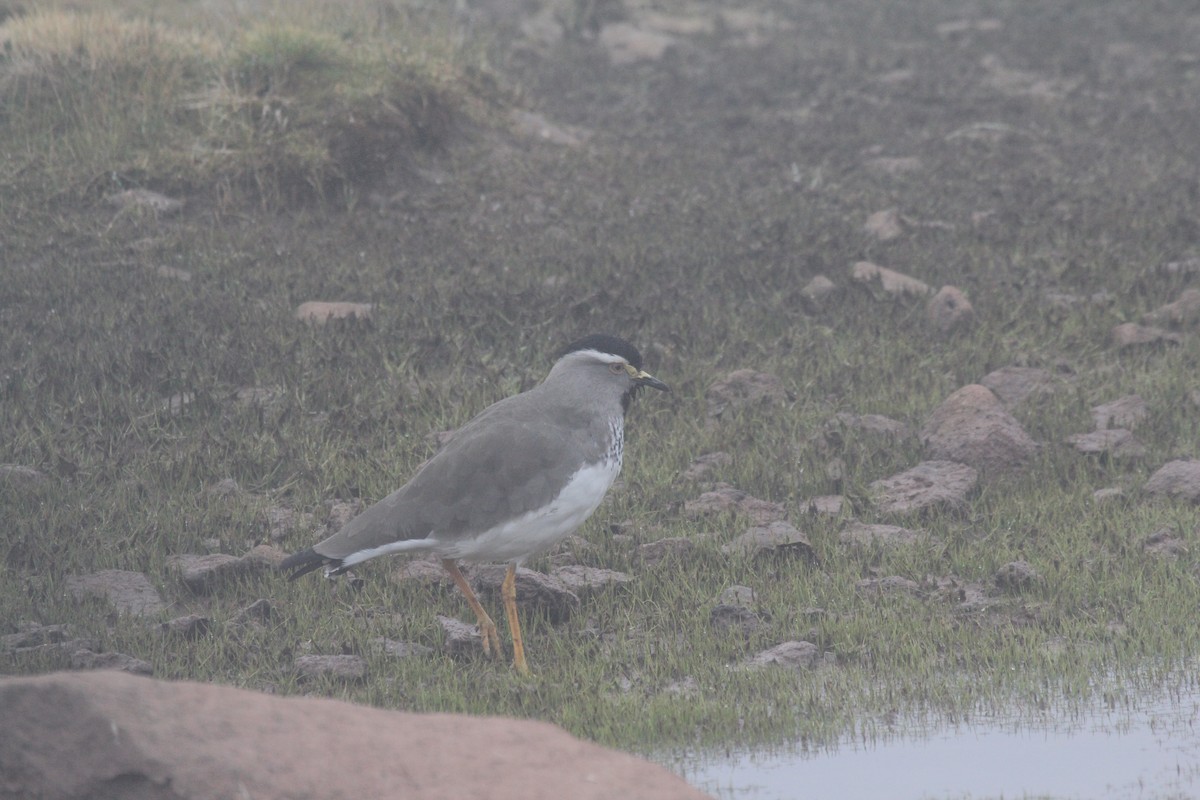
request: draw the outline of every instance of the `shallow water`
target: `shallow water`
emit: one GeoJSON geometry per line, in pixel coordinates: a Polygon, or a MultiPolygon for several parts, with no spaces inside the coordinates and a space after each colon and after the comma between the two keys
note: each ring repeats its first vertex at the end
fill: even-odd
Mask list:
{"type": "Polygon", "coordinates": [[[777,751],[768,753],[686,754],[658,759],[696,786],[721,800],[778,800],[785,798],[837,797],[841,800],[1042,797],[1129,800],[1200,797],[1200,689],[1186,693],[1141,698],[1120,710],[1090,708],[1067,717],[1042,714],[1033,719],[975,718],[967,725],[950,725],[869,742],[849,741],[817,752],[777,751]]]}

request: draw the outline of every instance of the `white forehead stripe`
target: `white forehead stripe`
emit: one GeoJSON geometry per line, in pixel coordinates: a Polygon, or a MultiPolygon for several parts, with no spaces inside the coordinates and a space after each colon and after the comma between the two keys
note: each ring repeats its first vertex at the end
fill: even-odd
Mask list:
{"type": "Polygon", "coordinates": [[[621,356],[592,349],[574,351],[568,355],[577,356],[586,356],[605,363],[614,364],[624,364],[628,363],[626,359],[621,356]]]}

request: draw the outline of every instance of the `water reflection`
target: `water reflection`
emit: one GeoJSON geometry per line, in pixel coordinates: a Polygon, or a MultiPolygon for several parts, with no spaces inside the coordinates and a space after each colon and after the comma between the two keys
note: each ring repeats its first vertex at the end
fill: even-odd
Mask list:
{"type": "Polygon", "coordinates": [[[869,743],[848,741],[831,750],[816,752],[735,753],[732,757],[691,754],[659,759],[696,786],[722,800],[781,800],[787,798],[835,797],[845,800],[886,798],[894,800],[1037,797],[1136,800],[1200,797],[1200,690],[1188,694],[1143,698],[1125,710],[1089,709],[1068,719],[1045,716],[1032,720],[975,719],[971,723],[869,743]]]}

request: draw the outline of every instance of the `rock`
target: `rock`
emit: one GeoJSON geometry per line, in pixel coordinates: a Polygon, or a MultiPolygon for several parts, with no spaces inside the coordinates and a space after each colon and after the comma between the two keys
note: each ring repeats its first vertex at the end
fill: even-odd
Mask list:
{"type": "Polygon", "coordinates": [[[60,644],[68,640],[70,633],[69,625],[63,624],[41,625],[37,623],[19,623],[17,632],[0,636],[0,650],[7,651],[13,651],[44,646],[48,644],[60,644]]]}
{"type": "Polygon", "coordinates": [[[838,534],[839,541],[847,545],[861,549],[876,546],[890,547],[911,545],[927,541],[926,533],[911,530],[900,526],[881,524],[866,524],[856,520],[848,523],[838,534]]]}
{"type": "Polygon", "coordinates": [[[696,458],[682,475],[685,480],[698,481],[707,478],[709,474],[719,468],[732,464],[733,458],[730,454],[718,451],[702,455],[696,458]]]}
{"type": "Polygon", "coordinates": [[[48,478],[44,473],[32,467],[14,464],[0,464],[0,485],[6,485],[21,488],[35,486],[46,482],[48,478]]]}
{"type": "Polygon", "coordinates": [[[613,24],[605,25],[600,31],[599,42],[606,51],[612,64],[617,65],[626,65],[646,61],[656,61],[661,59],[669,48],[675,44],[675,38],[665,34],[644,30],[628,22],[618,22],[613,24]]]}
{"type": "Polygon", "coordinates": [[[70,655],[69,665],[72,670],[114,670],[131,674],[148,676],[153,674],[153,668],[151,664],[145,661],[125,654],[112,652],[98,653],[88,649],[78,649],[70,655]]]}
{"type": "Polygon", "coordinates": [[[747,608],[752,608],[756,601],[756,594],[752,588],[744,585],[734,585],[728,587],[722,591],[717,600],[718,604],[739,606],[747,608]]]}
{"type": "Polygon", "coordinates": [[[986,610],[998,602],[989,596],[987,588],[980,583],[964,581],[956,576],[950,575],[933,578],[927,578],[926,582],[934,598],[940,601],[955,604],[962,613],[972,613],[986,610]]]}
{"type": "Polygon", "coordinates": [[[903,230],[898,209],[893,207],[870,214],[863,226],[865,232],[879,241],[884,242],[892,240],[902,235],[903,230]]]}
{"type": "Polygon", "coordinates": [[[314,515],[310,513],[299,513],[289,508],[279,506],[266,509],[263,513],[268,529],[268,537],[273,543],[290,537],[293,533],[311,532],[316,528],[314,515]]]}
{"type": "Polygon", "coordinates": [[[242,491],[240,486],[234,478],[225,478],[206,488],[205,493],[211,496],[229,498],[241,494],[242,491]]]}
{"type": "Polygon", "coordinates": [[[953,509],[960,509],[966,507],[966,495],[975,488],[978,481],[977,471],[969,465],[950,461],[927,461],[894,476],[872,482],[868,488],[873,497],[874,506],[882,513],[907,514],[943,506],[953,509]]]}
{"type": "Polygon", "coordinates": [[[270,620],[274,615],[275,608],[272,602],[265,598],[261,598],[238,610],[230,619],[230,623],[234,625],[246,625],[256,623],[264,623],[270,620]]]}
{"type": "Polygon", "coordinates": [[[391,572],[391,579],[398,583],[413,582],[430,586],[448,587],[454,585],[451,577],[439,561],[424,559],[416,559],[409,561],[403,562],[391,572]]]}
{"type": "Polygon", "coordinates": [[[1119,348],[1124,349],[1140,346],[1160,344],[1181,344],[1183,340],[1181,335],[1156,327],[1139,325],[1135,323],[1124,323],[1116,326],[1112,329],[1111,336],[1113,344],[1119,348]]]}
{"type": "Polygon", "coordinates": [[[497,717],[407,713],[312,697],[280,697],[220,685],[156,680],[115,673],[66,674],[0,679],[0,718],[5,719],[5,735],[0,738],[0,767],[6,797],[82,800],[86,798],[291,798],[295,800],[356,800],[360,798],[546,800],[569,797],[579,800],[703,800],[707,797],[664,768],[576,738],[548,723],[497,717]]]}
{"type": "Polygon", "coordinates": [[[68,576],[65,581],[65,588],[79,601],[87,597],[100,597],[107,600],[119,613],[137,616],[151,616],[162,612],[167,607],[156,589],[144,573],[122,570],[103,570],[92,574],[68,576]]]}
{"type": "Polygon", "coordinates": [[[838,291],[837,285],[825,275],[817,274],[800,291],[801,297],[811,311],[817,311],[826,307],[838,291]]]}
{"type": "Polygon", "coordinates": [[[926,304],[926,315],[932,325],[942,333],[947,333],[967,327],[975,320],[973,306],[962,291],[952,286],[943,286],[926,304]]]}
{"type": "Polygon", "coordinates": [[[1163,557],[1175,558],[1187,555],[1188,549],[1184,541],[1175,535],[1171,529],[1165,528],[1156,531],[1145,539],[1142,544],[1143,550],[1150,554],[1163,557]]]}
{"type": "MultiPolygon", "coordinates": [[[[579,597],[570,590],[563,581],[555,577],[519,566],[516,571],[515,587],[517,604],[522,609],[542,609],[553,622],[563,622],[580,606],[579,597]]],[[[505,565],[480,565],[471,568],[469,579],[476,592],[499,599],[501,586],[507,569],[505,565]]]]}
{"type": "Polygon", "coordinates": [[[1146,447],[1132,435],[1129,430],[1114,428],[1069,436],[1066,441],[1082,454],[1089,455],[1108,455],[1121,458],[1140,458],[1146,454],[1146,447]]]}
{"type": "Polygon", "coordinates": [[[358,500],[345,501],[335,500],[330,503],[329,511],[325,525],[328,532],[335,533],[347,524],[363,510],[363,503],[358,500]]]}
{"type": "Polygon", "coordinates": [[[750,609],[739,605],[719,604],[712,608],[710,615],[710,623],[714,629],[720,633],[725,634],[736,632],[743,634],[749,634],[755,632],[763,625],[763,621],[757,613],[750,609]]]}
{"type": "Polygon", "coordinates": [[[1146,418],[1148,411],[1147,403],[1139,396],[1135,394],[1125,396],[1109,403],[1096,406],[1091,409],[1096,430],[1103,430],[1111,428],[1122,428],[1131,430],[1146,418]]]}
{"type": "Polygon", "coordinates": [[[639,558],[646,567],[655,567],[665,562],[677,562],[686,560],[695,549],[695,544],[691,539],[684,537],[669,537],[639,545],[638,550],[639,558]]]}
{"type": "Polygon", "coordinates": [[[1038,445],[1006,410],[995,395],[983,385],[970,384],[952,393],[929,417],[919,434],[928,456],[934,459],[955,461],[969,465],[987,474],[1009,472],[1023,467],[1037,452],[1038,445]]]}
{"type": "Polygon", "coordinates": [[[333,319],[358,319],[365,320],[370,319],[373,309],[373,305],[368,303],[342,302],[309,301],[301,304],[297,308],[294,315],[297,320],[319,325],[322,325],[333,319]]]}
{"type": "Polygon", "coordinates": [[[591,131],[575,126],[557,124],[550,121],[542,114],[514,108],[509,114],[514,129],[519,135],[556,145],[568,147],[580,147],[592,137],[591,131]]]}
{"type": "Polygon", "coordinates": [[[1147,323],[1151,325],[1190,325],[1200,320],[1200,289],[1190,288],[1183,291],[1176,300],[1146,314],[1143,319],[1147,323]]]}
{"type": "Polygon", "coordinates": [[[1023,591],[1041,582],[1041,576],[1031,564],[1023,560],[1018,560],[1002,565],[995,574],[994,579],[998,587],[1004,590],[1015,592],[1023,591]]]}
{"type": "Polygon", "coordinates": [[[325,677],[348,682],[360,682],[366,679],[367,667],[365,659],[357,655],[302,655],[296,657],[293,664],[294,670],[300,680],[310,680],[325,677]]]}
{"type": "Polygon", "coordinates": [[[168,557],[168,565],[175,569],[183,582],[189,589],[198,594],[209,594],[221,584],[250,572],[251,566],[241,558],[229,554],[218,553],[207,555],[184,554],[168,557]]]}
{"type": "Polygon", "coordinates": [[[811,560],[815,555],[807,536],[786,521],[778,520],[763,526],[750,528],[732,542],[723,546],[720,550],[727,555],[740,554],[749,557],[758,557],[766,555],[797,555],[811,560]]]}
{"type": "Polygon", "coordinates": [[[685,501],[684,508],[685,514],[691,517],[697,517],[728,513],[744,514],[760,526],[783,518],[787,515],[783,505],[755,498],[742,491],[725,484],[718,484],[713,490],[702,494],[693,500],[685,501]]]}
{"type": "Polygon", "coordinates": [[[883,595],[902,593],[920,596],[922,592],[920,584],[916,582],[901,576],[887,576],[860,580],[856,584],[856,588],[859,592],[883,595]]]}
{"type": "Polygon", "coordinates": [[[982,378],[979,383],[992,391],[1007,409],[1011,409],[1019,405],[1028,398],[1053,392],[1061,385],[1061,381],[1052,373],[1046,369],[1031,367],[1008,366],[995,370],[982,378]]]}
{"type": "Polygon", "coordinates": [[[836,516],[842,513],[845,502],[844,497],[840,495],[826,495],[810,498],[807,509],[810,514],[816,514],[836,516]]]}
{"type": "Polygon", "coordinates": [[[443,646],[446,652],[452,655],[464,655],[473,654],[482,650],[482,638],[478,630],[477,626],[468,624],[457,619],[438,615],[437,619],[443,630],[444,636],[443,646]]]}
{"type": "Polygon", "coordinates": [[[266,544],[260,544],[253,547],[241,557],[242,564],[248,571],[259,570],[263,571],[276,570],[288,556],[286,552],[274,545],[266,544]]]}
{"type": "Polygon", "coordinates": [[[1092,494],[1092,501],[1096,504],[1106,503],[1125,498],[1125,493],[1123,489],[1119,487],[1108,487],[1096,490],[1092,494]]]}
{"type": "Polygon", "coordinates": [[[571,592],[581,598],[589,597],[594,594],[612,588],[625,586],[633,581],[633,577],[625,573],[607,569],[590,567],[579,565],[570,565],[555,568],[551,572],[551,577],[557,579],[571,592]]]}
{"type": "Polygon", "coordinates": [[[104,198],[105,203],[120,210],[140,209],[148,211],[158,216],[171,216],[181,211],[184,206],[183,201],[175,199],[154,191],[142,188],[135,188],[109,195],[104,198]]]}
{"type": "Polygon", "coordinates": [[[1144,490],[1150,494],[1185,500],[1194,503],[1200,503],[1200,460],[1176,460],[1167,463],[1153,474],[1145,485],[1144,490]]]}
{"type": "Polygon", "coordinates": [[[908,296],[925,296],[931,293],[931,286],[919,280],[891,269],[874,264],[870,262],[861,261],[854,264],[851,269],[851,280],[861,284],[874,284],[876,281],[885,293],[897,297],[908,296]]]}
{"type": "Polygon", "coordinates": [[[417,643],[392,640],[381,636],[371,640],[372,644],[391,656],[398,658],[408,658],[428,655],[433,652],[432,648],[417,643]]]}
{"type": "Polygon", "coordinates": [[[719,419],[728,409],[737,409],[749,406],[761,407],[789,401],[789,397],[778,378],[773,375],[749,369],[742,369],[733,372],[711,384],[706,391],[706,399],[709,419],[719,419]]]}
{"type": "Polygon", "coordinates": [[[850,412],[839,412],[823,424],[822,434],[826,444],[840,444],[843,437],[843,431],[850,430],[860,433],[887,439],[903,439],[912,435],[912,429],[904,423],[879,414],[858,414],[850,412]]]}
{"type": "Polygon", "coordinates": [[[808,641],[788,641],[754,655],[747,663],[747,667],[756,668],[771,666],[779,666],[799,671],[816,667],[824,660],[822,652],[818,646],[808,641]]]}

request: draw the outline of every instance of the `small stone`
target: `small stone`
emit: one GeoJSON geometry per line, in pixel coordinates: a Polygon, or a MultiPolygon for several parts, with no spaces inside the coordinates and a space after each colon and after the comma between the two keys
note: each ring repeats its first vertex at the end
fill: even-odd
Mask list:
{"type": "Polygon", "coordinates": [[[717,600],[718,604],[740,606],[748,608],[752,608],[755,604],[756,600],[756,594],[752,588],[744,585],[733,585],[722,591],[717,600]]]}
{"type": "Polygon", "coordinates": [[[1120,348],[1125,349],[1133,347],[1160,344],[1181,344],[1183,340],[1181,335],[1156,327],[1139,325],[1135,323],[1124,323],[1113,327],[1111,334],[1113,344],[1120,348]]]}
{"type": "Polygon", "coordinates": [[[759,407],[788,402],[790,398],[777,377],[750,369],[742,369],[733,372],[711,384],[706,391],[706,399],[709,419],[719,419],[727,410],[743,408],[749,406],[759,407]]]}
{"type": "Polygon", "coordinates": [[[762,626],[763,622],[759,615],[751,609],[736,605],[719,604],[713,607],[710,613],[710,623],[714,629],[721,633],[726,634],[733,632],[748,634],[755,632],[762,626]]]}
{"type": "Polygon", "coordinates": [[[851,280],[861,284],[878,284],[886,294],[897,297],[906,296],[927,296],[931,291],[931,286],[917,279],[891,269],[874,264],[870,262],[861,261],[854,264],[851,269],[851,280]]]}
{"type": "Polygon", "coordinates": [[[21,623],[19,632],[0,636],[0,650],[7,651],[12,651],[63,643],[67,640],[70,634],[70,627],[65,624],[42,625],[35,623],[21,623]]]}
{"type": "Polygon", "coordinates": [[[444,641],[443,646],[446,652],[452,655],[464,655],[476,653],[482,650],[482,638],[476,626],[468,624],[457,619],[439,615],[437,619],[444,632],[444,641]]]}
{"type": "Polygon", "coordinates": [[[367,663],[361,656],[348,654],[346,655],[302,655],[295,658],[293,668],[299,679],[310,680],[325,677],[356,683],[365,680],[367,673],[367,663]]]}
{"type": "Polygon", "coordinates": [[[1200,460],[1176,460],[1167,463],[1153,474],[1145,485],[1144,490],[1150,494],[1185,500],[1192,503],[1200,503],[1200,460]]]}
{"type": "Polygon", "coordinates": [[[1096,490],[1092,494],[1092,499],[1093,503],[1098,504],[1106,503],[1125,498],[1125,493],[1123,489],[1119,487],[1108,487],[1096,490]]]}
{"type": "MultiPolygon", "coordinates": [[[[580,606],[580,598],[569,589],[561,579],[519,566],[516,571],[515,587],[517,603],[521,607],[527,609],[539,608],[546,612],[552,622],[563,622],[580,606]]],[[[470,580],[476,592],[498,598],[507,567],[503,565],[479,565],[471,569],[470,580]]]]}
{"type": "Polygon", "coordinates": [[[733,457],[728,453],[719,451],[702,455],[696,458],[682,475],[685,480],[698,481],[707,478],[709,474],[721,467],[728,466],[733,463],[733,457]]]}
{"type": "Polygon", "coordinates": [[[864,231],[879,241],[884,242],[897,238],[903,233],[898,209],[893,207],[870,214],[863,226],[864,231]]]}
{"type": "Polygon", "coordinates": [[[1144,317],[1145,322],[1152,325],[1188,325],[1200,320],[1200,289],[1190,288],[1183,291],[1176,300],[1148,313],[1144,317]]]}
{"type": "Polygon", "coordinates": [[[815,514],[836,516],[842,513],[843,508],[845,504],[845,498],[840,495],[826,495],[810,498],[808,505],[808,513],[815,514]]]}
{"type": "Polygon", "coordinates": [[[600,30],[599,43],[606,50],[612,65],[626,65],[646,61],[659,61],[675,42],[674,36],[643,30],[628,22],[619,22],[605,26],[600,30]]]}
{"type": "Polygon", "coordinates": [[[131,209],[143,209],[159,216],[171,216],[181,211],[184,205],[183,201],[175,199],[154,191],[142,188],[135,188],[108,195],[104,201],[109,205],[122,210],[131,209]]]}
{"type": "Polygon", "coordinates": [[[68,668],[76,670],[115,670],[148,676],[153,674],[153,667],[149,662],[121,653],[97,653],[87,649],[80,649],[71,654],[68,668]]]}
{"type": "Polygon", "coordinates": [[[1186,555],[1189,550],[1182,539],[1174,535],[1173,531],[1167,527],[1156,531],[1146,538],[1143,543],[1143,551],[1158,556],[1174,558],[1186,555]]]}
{"type": "Polygon", "coordinates": [[[943,286],[926,304],[926,315],[930,322],[942,333],[947,333],[967,327],[975,320],[973,306],[962,291],[952,286],[943,286]]]}
{"type": "Polygon", "coordinates": [[[178,572],[183,583],[194,592],[201,594],[209,594],[220,584],[244,574],[248,571],[248,565],[240,558],[229,554],[217,553],[209,555],[184,554],[168,557],[168,564],[178,572]]]}
{"type": "Polygon", "coordinates": [[[1140,458],[1146,454],[1146,447],[1127,430],[1119,428],[1111,428],[1067,437],[1066,441],[1082,454],[1089,455],[1108,455],[1121,458],[1140,458]]]}
{"type": "Polygon", "coordinates": [[[685,501],[684,508],[685,514],[691,517],[707,516],[725,513],[737,513],[746,515],[758,525],[764,525],[774,521],[783,519],[787,514],[784,505],[753,497],[743,491],[734,488],[726,484],[718,484],[713,490],[702,494],[693,500],[685,501]]]}
{"type": "Polygon", "coordinates": [[[569,565],[555,568],[551,572],[551,577],[561,581],[564,586],[580,598],[584,598],[608,589],[626,586],[633,581],[633,577],[625,573],[607,569],[590,567],[579,565],[569,565]]]}
{"type": "Polygon", "coordinates": [[[747,667],[756,668],[771,666],[779,666],[799,671],[815,667],[821,664],[824,658],[819,646],[807,641],[788,641],[754,655],[747,663],[747,667]]]}
{"type": "Polygon", "coordinates": [[[155,587],[144,573],[122,570],[103,570],[92,574],[68,576],[65,581],[66,588],[78,601],[88,596],[105,598],[120,613],[135,616],[154,616],[167,608],[155,587]]]}
{"type": "Polygon", "coordinates": [[[253,623],[264,623],[270,620],[274,614],[274,604],[266,598],[261,598],[238,610],[230,619],[232,625],[245,625],[253,623]]]}
{"type": "Polygon", "coordinates": [[[838,293],[838,286],[826,276],[818,274],[811,279],[801,290],[800,295],[810,310],[816,311],[826,307],[831,299],[838,293]]]}
{"type": "Polygon", "coordinates": [[[362,502],[357,500],[347,501],[336,500],[331,502],[326,523],[326,530],[332,533],[338,531],[364,510],[362,502]]]}
{"type": "Polygon", "coordinates": [[[722,547],[721,551],[727,555],[741,554],[745,556],[756,557],[767,555],[797,555],[811,560],[815,554],[807,537],[804,533],[785,521],[778,520],[761,527],[752,527],[732,542],[722,547]]]}
{"type": "Polygon", "coordinates": [[[1033,367],[1008,366],[995,370],[982,378],[979,383],[992,391],[1006,408],[1011,410],[1028,398],[1050,393],[1059,387],[1062,382],[1049,370],[1033,367]]]}
{"type": "Polygon", "coordinates": [[[985,473],[1009,472],[1022,468],[1038,452],[1038,445],[1004,407],[990,390],[980,384],[970,384],[954,392],[930,415],[919,434],[928,455],[934,459],[957,461],[971,466],[985,473]]]}
{"type": "Polygon", "coordinates": [[[695,544],[691,539],[684,537],[669,537],[639,545],[638,550],[638,555],[644,565],[652,568],[664,563],[685,561],[691,555],[695,548],[695,544]]]}
{"type": "Polygon", "coordinates": [[[875,481],[868,486],[875,506],[881,513],[905,514],[919,512],[938,507],[960,509],[966,507],[966,497],[977,485],[978,473],[972,466],[956,462],[935,460],[924,462],[892,477],[875,481]]]}
{"type": "Polygon", "coordinates": [[[865,548],[878,545],[888,547],[911,545],[927,541],[927,537],[924,533],[911,530],[900,526],[881,524],[867,524],[857,521],[850,521],[838,534],[839,541],[844,544],[859,548],[865,548]]]}
{"type": "Polygon", "coordinates": [[[0,464],[0,485],[6,485],[24,488],[44,483],[48,480],[45,474],[34,468],[22,465],[10,464],[0,464]]]}
{"type": "Polygon", "coordinates": [[[159,625],[159,631],[163,634],[190,640],[198,639],[204,635],[210,630],[211,622],[210,618],[202,615],[194,613],[172,619],[159,625]]]}
{"type": "Polygon", "coordinates": [[[373,309],[373,305],[368,303],[342,302],[308,301],[297,307],[294,316],[298,320],[318,325],[322,325],[333,319],[358,319],[365,320],[370,319],[373,309]]]}
{"type": "Polygon", "coordinates": [[[1120,428],[1132,430],[1148,416],[1148,407],[1145,401],[1137,394],[1125,396],[1111,402],[1093,407],[1091,410],[1096,430],[1100,431],[1111,428],[1120,428]]]}
{"type": "Polygon", "coordinates": [[[371,639],[371,643],[389,655],[398,658],[408,658],[428,655],[433,652],[432,648],[416,643],[392,640],[382,637],[371,639]]]}
{"type": "Polygon", "coordinates": [[[453,579],[439,561],[427,559],[415,559],[401,564],[391,572],[391,579],[397,583],[412,582],[429,586],[437,586],[444,587],[453,585],[453,579]]]}
{"type": "Polygon", "coordinates": [[[1041,576],[1033,566],[1024,560],[1017,560],[1003,565],[998,569],[994,577],[996,583],[999,588],[1009,591],[1016,592],[1023,591],[1041,582],[1041,576]]]}

